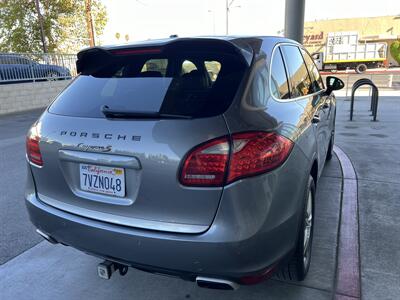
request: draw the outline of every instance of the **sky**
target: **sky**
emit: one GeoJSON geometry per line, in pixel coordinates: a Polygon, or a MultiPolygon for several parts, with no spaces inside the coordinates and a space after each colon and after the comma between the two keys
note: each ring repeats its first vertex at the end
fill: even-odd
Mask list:
{"type": "MultiPolygon", "coordinates": [[[[225,0],[101,0],[107,9],[109,19],[103,34],[99,39],[102,44],[125,43],[125,35],[129,35],[129,42],[157,38],[164,38],[174,34],[181,36],[212,35],[224,35],[226,30],[225,7],[225,0]],[[119,41],[115,36],[117,32],[121,35],[119,41]]],[[[231,7],[229,17],[229,34],[246,35],[280,35],[284,26],[284,16],[285,0],[234,0],[231,7]]],[[[327,19],[380,16],[389,15],[400,15],[400,0],[306,0],[305,21],[327,19]]]]}

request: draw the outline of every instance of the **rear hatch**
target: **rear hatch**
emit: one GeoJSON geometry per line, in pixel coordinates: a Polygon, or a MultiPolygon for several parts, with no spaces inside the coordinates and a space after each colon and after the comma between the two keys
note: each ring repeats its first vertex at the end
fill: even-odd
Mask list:
{"type": "Polygon", "coordinates": [[[78,54],[78,68],[81,73],[66,90],[60,94],[32,130],[31,134],[38,135],[43,167],[32,166],[39,198],[48,204],[71,213],[115,224],[155,230],[188,233],[199,233],[205,231],[211,224],[217,210],[222,191],[221,187],[196,188],[183,186],[179,181],[180,169],[187,153],[194,147],[216,137],[227,135],[228,130],[222,115],[234,98],[248,64],[239,49],[229,42],[217,40],[195,39],[191,40],[179,40],[158,46],[117,49],[90,49],[78,54]]]}

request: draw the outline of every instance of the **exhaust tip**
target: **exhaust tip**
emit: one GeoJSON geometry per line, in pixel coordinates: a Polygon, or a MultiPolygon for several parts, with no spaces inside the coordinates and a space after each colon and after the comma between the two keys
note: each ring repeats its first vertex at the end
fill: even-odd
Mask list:
{"type": "Polygon", "coordinates": [[[52,244],[58,244],[57,240],[53,238],[39,229],[36,229],[36,232],[43,238],[52,244]]]}
{"type": "Polygon", "coordinates": [[[196,277],[196,282],[199,287],[206,288],[222,290],[237,290],[240,286],[235,282],[223,279],[212,278],[204,277],[196,277]]]}

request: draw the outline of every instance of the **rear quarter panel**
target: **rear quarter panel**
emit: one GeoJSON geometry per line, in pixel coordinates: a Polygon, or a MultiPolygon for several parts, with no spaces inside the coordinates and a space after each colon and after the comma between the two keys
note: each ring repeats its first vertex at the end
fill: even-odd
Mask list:
{"type": "Polygon", "coordinates": [[[296,241],[298,224],[301,209],[303,202],[305,189],[314,156],[316,150],[315,135],[311,122],[310,112],[302,105],[296,101],[279,101],[270,96],[268,82],[264,82],[267,87],[261,102],[253,98],[252,87],[255,77],[261,68],[267,68],[269,73],[270,56],[273,46],[269,45],[261,49],[254,59],[253,65],[249,73],[245,84],[242,88],[242,97],[236,100],[225,114],[226,119],[230,133],[256,130],[265,131],[274,131],[288,138],[294,142],[294,148],[285,163],[274,171],[239,181],[225,188],[216,220],[217,223],[219,215],[224,214],[234,216],[238,224],[245,224],[246,232],[238,228],[238,233],[250,236],[256,232],[270,232],[282,225],[284,233],[277,231],[273,237],[276,247],[265,241],[265,249],[270,248],[278,257],[278,252],[291,249],[296,241]]]}

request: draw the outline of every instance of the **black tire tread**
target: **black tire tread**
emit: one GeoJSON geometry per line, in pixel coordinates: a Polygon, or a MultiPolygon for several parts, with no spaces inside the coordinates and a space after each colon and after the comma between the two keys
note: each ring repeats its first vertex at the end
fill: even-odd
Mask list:
{"type": "Polygon", "coordinates": [[[366,72],[368,68],[366,64],[358,64],[355,69],[356,73],[358,74],[362,74],[366,72]],[[362,70],[363,69],[365,70],[362,70]]]}
{"type": "Polygon", "coordinates": [[[295,254],[290,261],[285,265],[280,268],[278,272],[275,273],[277,279],[285,281],[299,281],[296,264],[300,262],[298,262],[298,258],[295,254]]]}
{"type": "MultiPolygon", "coordinates": [[[[279,280],[290,281],[301,281],[305,279],[305,274],[299,274],[298,266],[303,264],[303,256],[302,252],[300,252],[298,247],[296,247],[296,249],[293,255],[287,263],[281,266],[277,272],[275,274],[275,278],[279,280]]],[[[314,190],[314,198],[315,196],[315,191],[316,187],[315,183],[313,179],[310,174],[311,185],[312,183],[314,190]]],[[[307,192],[308,194],[308,190],[307,188],[307,192]]],[[[309,186],[308,184],[307,187],[309,186]]],[[[314,200],[315,202],[315,197],[314,200]]]]}
{"type": "Polygon", "coordinates": [[[333,158],[333,149],[332,140],[329,145],[328,151],[326,156],[326,160],[329,161],[333,158]]]}
{"type": "MultiPolygon", "coordinates": [[[[326,160],[329,161],[333,158],[333,149],[335,137],[335,130],[333,130],[331,134],[331,139],[329,145],[328,151],[326,156],[326,160]]],[[[333,123],[333,128],[335,128],[336,118],[336,113],[335,111],[335,115],[333,123]]]]}

